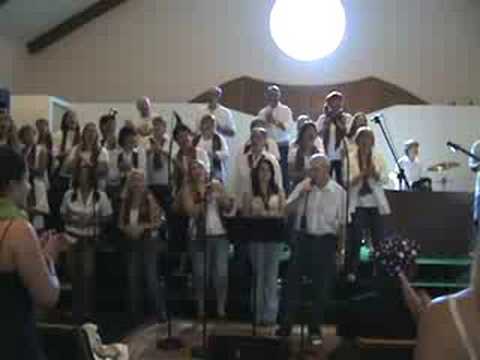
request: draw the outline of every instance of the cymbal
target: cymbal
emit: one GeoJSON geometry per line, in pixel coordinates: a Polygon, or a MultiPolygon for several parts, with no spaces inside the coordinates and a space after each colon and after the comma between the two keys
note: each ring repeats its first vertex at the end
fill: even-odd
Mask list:
{"type": "Polygon", "coordinates": [[[441,162],[431,166],[427,168],[427,171],[432,172],[442,172],[448,170],[452,170],[450,169],[456,168],[460,166],[460,163],[453,161],[449,162],[441,162]]]}

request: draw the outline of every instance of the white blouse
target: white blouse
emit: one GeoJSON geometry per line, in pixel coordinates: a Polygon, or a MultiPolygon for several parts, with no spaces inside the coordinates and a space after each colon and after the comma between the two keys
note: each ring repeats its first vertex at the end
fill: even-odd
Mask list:
{"type": "MultiPolygon", "coordinates": [[[[65,193],[60,211],[63,216],[84,216],[90,219],[104,217],[112,216],[112,209],[111,204],[106,194],[102,191],[98,191],[99,199],[94,204],[94,193],[92,190],[87,198],[86,202],[84,202],[82,197],[79,192],[74,202],[72,198],[74,192],[73,188],[65,193]]],[[[99,234],[100,230],[99,225],[83,226],[79,226],[75,224],[67,223],[65,225],[66,231],[71,234],[83,237],[91,237],[99,234]]]]}
{"type": "MultiPolygon", "coordinates": [[[[149,149],[147,153],[146,173],[147,177],[146,177],[148,185],[168,185],[168,167],[169,165],[168,160],[168,156],[162,153],[161,157],[163,165],[161,168],[155,169],[154,162],[154,155],[153,151],[149,149]]],[[[169,141],[167,137],[163,144],[162,150],[168,153],[169,141]]],[[[173,165],[172,170],[173,172],[173,165]]]]}
{"type": "MultiPolygon", "coordinates": [[[[109,155],[107,150],[105,147],[101,147],[98,155],[97,162],[99,163],[103,163],[108,164],[109,162],[109,155]]],[[[77,150],[80,145],[75,145],[72,149],[67,158],[66,163],[70,165],[73,163],[77,154],[77,150]]],[[[79,156],[83,159],[90,161],[92,153],[90,149],[85,151],[81,151],[79,152],[79,156]]]]}
{"type": "MultiPolygon", "coordinates": [[[[361,182],[355,186],[350,186],[350,214],[354,213],[357,207],[377,207],[381,215],[387,215],[391,213],[389,203],[384,191],[384,185],[388,183],[388,171],[386,163],[382,155],[374,150],[372,156],[372,161],[376,171],[380,174],[380,178],[378,181],[372,178],[368,178],[368,184],[373,192],[361,199],[359,192],[363,184],[361,182]]],[[[349,179],[344,179],[349,182],[353,179],[359,176],[360,172],[358,157],[358,148],[355,147],[349,154],[349,163],[350,165],[348,170],[349,179]]],[[[346,168],[343,175],[347,176],[346,168]]],[[[344,164],[345,168],[347,162],[345,160],[344,164]]]]}
{"type": "Polygon", "coordinates": [[[275,181],[281,191],[283,191],[283,181],[281,169],[278,161],[271,153],[264,151],[258,156],[254,157],[250,151],[246,153],[240,153],[237,157],[233,181],[233,190],[238,204],[241,204],[246,195],[252,195],[251,176],[251,171],[258,163],[260,159],[265,158],[272,162],[274,169],[274,175],[275,181]],[[252,157],[252,168],[250,167],[249,161],[249,157],[252,157]]]}
{"type": "Polygon", "coordinates": [[[269,197],[268,204],[268,210],[262,198],[257,196],[252,199],[251,204],[251,216],[274,217],[279,217],[283,216],[283,209],[281,209],[281,198],[279,194],[275,194],[269,197]]]}

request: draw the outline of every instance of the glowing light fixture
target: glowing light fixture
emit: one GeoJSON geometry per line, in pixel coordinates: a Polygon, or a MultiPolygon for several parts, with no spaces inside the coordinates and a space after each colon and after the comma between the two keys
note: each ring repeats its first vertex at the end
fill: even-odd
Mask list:
{"type": "Polygon", "coordinates": [[[330,54],[337,49],[343,38],[345,32],[346,22],[345,10],[340,0],[276,0],[270,15],[270,29],[272,37],[279,48],[287,55],[297,60],[304,61],[310,61],[322,58],[330,54]]]}

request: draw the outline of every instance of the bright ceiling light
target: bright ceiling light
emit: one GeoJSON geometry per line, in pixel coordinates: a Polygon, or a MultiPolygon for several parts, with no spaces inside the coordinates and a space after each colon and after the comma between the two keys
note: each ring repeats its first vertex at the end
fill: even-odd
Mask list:
{"type": "Polygon", "coordinates": [[[270,19],[270,31],[275,42],[280,49],[289,56],[297,60],[304,61],[310,61],[322,58],[330,54],[336,50],[343,38],[345,32],[346,22],[345,10],[340,0],[276,0],[271,12],[270,19]]]}

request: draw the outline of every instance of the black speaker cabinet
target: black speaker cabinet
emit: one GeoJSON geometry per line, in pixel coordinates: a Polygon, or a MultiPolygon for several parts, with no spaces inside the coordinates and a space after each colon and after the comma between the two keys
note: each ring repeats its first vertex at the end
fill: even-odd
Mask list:
{"type": "Polygon", "coordinates": [[[288,343],[284,340],[269,338],[245,336],[211,336],[209,339],[208,351],[209,355],[208,359],[213,360],[274,360],[287,360],[289,357],[289,352],[288,343]]]}

